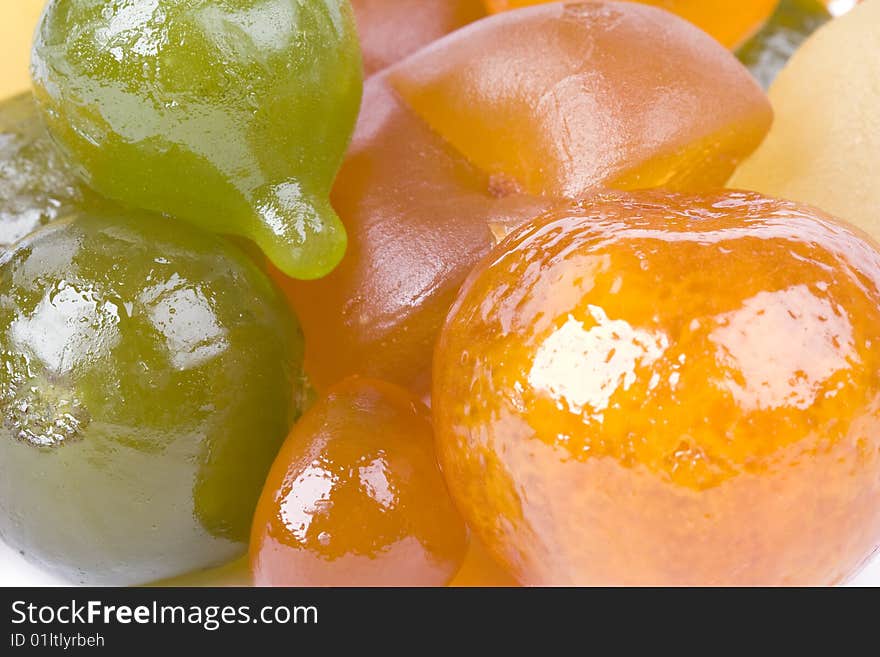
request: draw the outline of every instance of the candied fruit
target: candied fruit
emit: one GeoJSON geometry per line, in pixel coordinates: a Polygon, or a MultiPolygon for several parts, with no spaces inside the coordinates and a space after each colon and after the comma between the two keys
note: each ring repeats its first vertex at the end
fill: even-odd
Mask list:
{"type": "Polygon", "coordinates": [[[547,585],[789,585],[838,583],[855,571],[880,543],[880,254],[865,236],[806,206],[738,191],[700,196],[642,191],[631,195],[607,195],[548,214],[514,232],[469,275],[436,347],[432,401],[440,462],[454,498],[471,528],[521,583],[547,585]]]}
{"type": "Polygon", "coordinates": [[[266,474],[300,407],[293,402],[303,388],[301,336],[283,298],[264,273],[231,243],[185,224],[154,216],[93,212],[60,219],[21,240],[0,259],[0,537],[27,558],[74,583],[136,585],[220,564],[246,552],[251,520],[266,474]]]}
{"type": "Polygon", "coordinates": [[[633,3],[600,3],[547,5],[487,18],[459,30],[371,78],[365,86],[363,107],[353,142],[330,197],[349,231],[349,250],[339,267],[323,280],[305,282],[281,280],[302,320],[307,342],[307,369],[320,389],[353,373],[382,378],[424,392],[429,388],[431,351],[448,307],[469,270],[495,243],[496,231],[532,218],[567,196],[577,197],[601,187],[634,188],[664,185],[689,190],[723,185],[737,163],[755,148],[769,127],[772,113],[761,89],[731,54],[689,23],[652,7],[633,3]]]}
{"type": "Polygon", "coordinates": [[[251,563],[256,585],[309,586],[433,586],[446,584],[459,568],[466,549],[467,531],[450,498],[436,460],[430,414],[409,392],[387,383],[353,377],[338,384],[312,406],[293,429],[272,467],[254,519],[251,547],[251,563]]]}
{"type": "Polygon", "coordinates": [[[686,23],[648,6],[607,2],[545,6],[500,16],[463,30],[415,54],[389,71],[389,80],[412,110],[470,161],[488,174],[511,179],[518,188],[533,194],[580,197],[602,183],[616,189],[662,187],[684,190],[717,185],[728,179],[738,160],[755,148],[765,135],[772,117],[765,101],[736,59],[686,23]]]}
{"type": "Polygon", "coordinates": [[[32,62],[34,90],[50,132],[88,184],[103,195],[132,207],[163,213],[210,230],[253,239],[277,267],[293,277],[312,278],[328,273],[345,253],[345,230],[327,198],[355,122],[361,91],[361,64],[352,12],[347,0],[156,0],[146,3],[67,0],[49,3],[36,32],[32,62]]]}

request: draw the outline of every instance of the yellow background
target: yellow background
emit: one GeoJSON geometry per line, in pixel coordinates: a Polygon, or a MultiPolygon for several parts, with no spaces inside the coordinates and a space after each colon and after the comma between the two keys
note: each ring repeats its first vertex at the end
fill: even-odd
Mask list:
{"type": "Polygon", "coordinates": [[[0,0],[0,52],[0,98],[25,90],[29,84],[29,54],[34,28],[46,0],[0,0]]]}

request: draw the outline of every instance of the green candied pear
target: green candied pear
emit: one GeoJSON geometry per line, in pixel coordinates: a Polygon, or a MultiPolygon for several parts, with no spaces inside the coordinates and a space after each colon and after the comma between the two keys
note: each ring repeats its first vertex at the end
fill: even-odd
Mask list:
{"type": "Polygon", "coordinates": [[[120,213],[84,213],[56,221],[18,242],[0,257],[0,537],[31,560],[73,581],[92,584],[136,584],[221,564],[245,552],[252,516],[265,476],[304,399],[301,333],[284,300],[266,275],[245,254],[223,238],[159,216],[120,213]]]}
{"type": "Polygon", "coordinates": [[[351,7],[346,0],[50,0],[36,32],[32,60],[35,93],[50,131],[84,180],[97,191],[128,206],[173,215],[213,231],[243,236],[256,242],[277,267],[294,278],[315,278],[330,272],[345,252],[345,230],[329,203],[328,194],[357,118],[362,82],[360,54],[351,7]]]}
{"type": "Polygon", "coordinates": [[[88,203],[99,203],[98,198],[84,187],[53,144],[41,120],[31,94],[27,93],[0,102],[0,250],[7,248],[18,240],[51,221],[82,208],[88,203]]]}

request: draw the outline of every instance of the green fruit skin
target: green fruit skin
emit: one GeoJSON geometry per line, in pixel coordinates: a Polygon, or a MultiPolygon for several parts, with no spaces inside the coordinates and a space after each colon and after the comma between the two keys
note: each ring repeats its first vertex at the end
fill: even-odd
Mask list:
{"type": "MultiPolygon", "coordinates": [[[[83,184],[51,138],[40,116],[31,92],[0,101],[0,252],[11,247],[15,242],[57,219],[81,212],[111,212],[120,209],[118,205],[99,195],[83,184]]],[[[261,250],[248,239],[232,236],[232,241],[266,272],[266,260],[261,250]]]]}
{"type": "Polygon", "coordinates": [[[27,93],[0,102],[0,250],[5,249],[18,240],[51,221],[84,208],[89,203],[99,203],[97,196],[85,189],[52,142],[41,120],[31,94],[27,93]]]}
{"type": "Polygon", "coordinates": [[[328,202],[329,191],[349,140],[359,108],[362,83],[361,60],[352,10],[346,0],[52,0],[47,6],[35,36],[31,65],[36,95],[50,131],[86,182],[99,192],[130,207],[147,209],[185,219],[213,231],[244,236],[255,241],[278,268],[295,278],[316,278],[329,272],[342,258],[346,245],[345,229],[328,202]]]}
{"type": "Polygon", "coordinates": [[[58,220],[21,241],[0,260],[0,537],[33,561],[69,580],[85,584],[139,584],[223,563],[245,552],[253,513],[266,474],[304,399],[301,335],[297,323],[267,276],[246,256],[224,239],[158,216],[89,213],[58,220]]]}

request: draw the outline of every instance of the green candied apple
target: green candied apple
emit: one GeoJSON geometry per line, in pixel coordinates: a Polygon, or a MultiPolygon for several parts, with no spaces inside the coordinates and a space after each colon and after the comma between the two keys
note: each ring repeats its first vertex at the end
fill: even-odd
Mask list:
{"type": "Polygon", "coordinates": [[[150,215],[85,213],[57,221],[18,242],[0,261],[0,537],[32,560],[68,578],[90,584],[139,584],[226,562],[245,551],[252,516],[265,476],[299,409],[303,390],[301,333],[283,300],[266,275],[231,243],[189,225],[150,215]]]}
{"type": "Polygon", "coordinates": [[[32,96],[29,92],[0,102],[0,249],[4,249],[52,220],[78,210],[87,202],[97,202],[96,196],[84,188],[50,139],[36,109],[32,96]]]}
{"type": "Polygon", "coordinates": [[[244,236],[256,242],[277,267],[292,277],[312,278],[327,274],[342,258],[346,243],[345,230],[328,201],[329,191],[351,134],[358,111],[362,82],[360,55],[351,7],[343,0],[51,0],[36,32],[32,61],[35,93],[51,132],[87,183],[103,194],[128,206],[170,214],[214,231],[244,236]]]}

